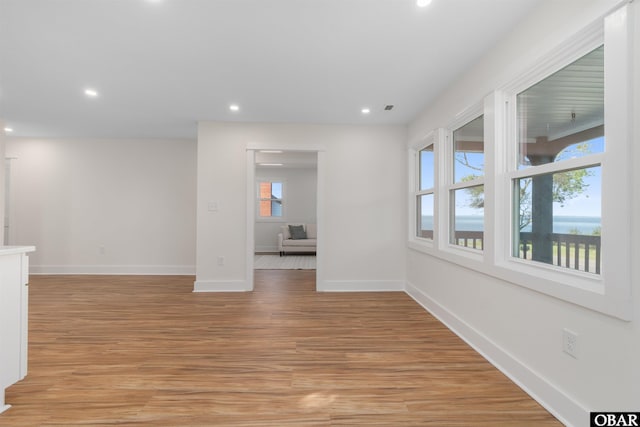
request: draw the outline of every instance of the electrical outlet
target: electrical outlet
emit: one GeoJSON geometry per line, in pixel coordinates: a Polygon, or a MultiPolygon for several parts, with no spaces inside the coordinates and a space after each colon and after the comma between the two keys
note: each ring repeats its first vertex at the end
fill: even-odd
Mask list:
{"type": "Polygon", "coordinates": [[[225,258],[223,256],[219,256],[217,259],[217,262],[218,266],[224,266],[225,262],[225,258]]]}
{"type": "Polygon", "coordinates": [[[573,357],[577,359],[578,357],[578,335],[575,333],[565,328],[563,331],[563,351],[573,357]]]}

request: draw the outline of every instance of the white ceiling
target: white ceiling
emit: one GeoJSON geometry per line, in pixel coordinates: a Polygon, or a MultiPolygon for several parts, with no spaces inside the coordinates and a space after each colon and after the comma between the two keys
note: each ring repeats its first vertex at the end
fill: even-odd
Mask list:
{"type": "Polygon", "coordinates": [[[549,140],[553,140],[604,124],[604,47],[600,47],[586,55],[523,92],[518,97],[518,122],[525,125],[521,137],[523,142],[535,142],[537,138],[544,137],[549,140]]]}
{"type": "Polygon", "coordinates": [[[413,0],[155,0],[0,0],[0,115],[15,136],[123,138],[196,138],[197,120],[357,124],[406,124],[523,18],[540,0],[434,0],[427,8],[418,8],[413,0]],[[95,88],[101,95],[91,100],[82,93],[86,87],[95,88]],[[241,111],[229,112],[230,103],[238,103],[241,111]],[[360,114],[363,107],[372,109],[369,115],[360,114]],[[383,111],[386,104],[394,104],[392,111],[383,111]]]}

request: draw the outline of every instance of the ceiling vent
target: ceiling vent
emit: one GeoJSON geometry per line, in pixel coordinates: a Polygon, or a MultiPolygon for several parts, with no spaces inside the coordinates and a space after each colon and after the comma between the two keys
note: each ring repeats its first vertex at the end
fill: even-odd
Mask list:
{"type": "Polygon", "coordinates": [[[385,111],[389,111],[393,109],[394,105],[386,105],[384,108],[385,111]]]}

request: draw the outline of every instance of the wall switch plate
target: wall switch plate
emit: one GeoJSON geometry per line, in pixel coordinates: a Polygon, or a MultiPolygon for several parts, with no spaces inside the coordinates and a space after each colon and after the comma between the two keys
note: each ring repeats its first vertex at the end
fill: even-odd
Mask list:
{"type": "Polygon", "coordinates": [[[575,333],[565,328],[563,330],[563,334],[562,347],[564,352],[577,359],[578,357],[578,334],[575,333]]]}
{"type": "Polygon", "coordinates": [[[217,259],[217,265],[220,266],[224,266],[225,262],[225,258],[223,256],[219,256],[217,259]]]}

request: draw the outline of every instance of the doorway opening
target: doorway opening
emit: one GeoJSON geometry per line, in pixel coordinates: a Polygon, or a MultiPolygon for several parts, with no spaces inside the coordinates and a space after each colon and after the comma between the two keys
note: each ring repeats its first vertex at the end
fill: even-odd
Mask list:
{"type": "Polygon", "coordinates": [[[318,233],[321,228],[319,196],[321,162],[321,153],[316,150],[303,150],[258,149],[248,150],[247,211],[247,265],[252,267],[246,274],[253,276],[255,270],[315,270],[316,282],[318,277],[321,237],[318,233]]]}

